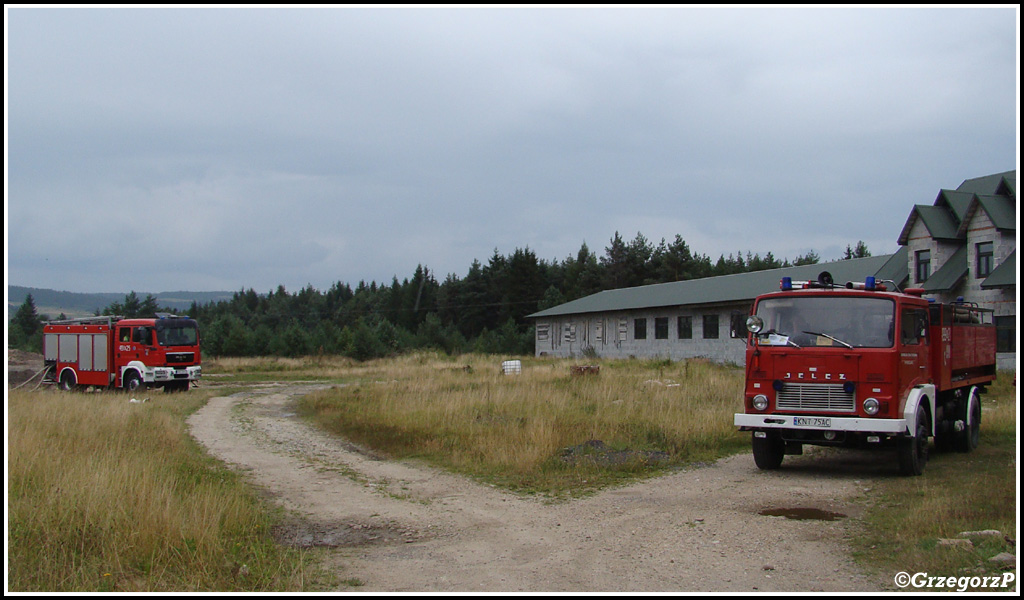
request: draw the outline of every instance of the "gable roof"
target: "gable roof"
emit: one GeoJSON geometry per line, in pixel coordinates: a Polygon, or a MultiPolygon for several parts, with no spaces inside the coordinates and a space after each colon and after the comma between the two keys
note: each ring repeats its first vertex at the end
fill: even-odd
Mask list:
{"type": "Polygon", "coordinates": [[[993,270],[987,278],[982,282],[981,287],[985,289],[1016,287],[1016,263],[1015,256],[1016,252],[1014,251],[997,267],[993,270]]]}
{"type": "Polygon", "coordinates": [[[907,245],[912,227],[920,219],[934,240],[952,241],[965,239],[970,220],[978,210],[984,210],[997,229],[1004,231],[1015,231],[1017,210],[1016,197],[1016,170],[966,180],[955,190],[941,190],[932,205],[915,205],[898,238],[899,245],[907,245]]]}
{"type": "Polygon", "coordinates": [[[974,178],[965,180],[957,189],[958,191],[982,195],[996,195],[998,194],[1015,196],[1015,186],[1016,170],[974,178]]]}
{"type": "Polygon", "coordinates": [[[967,214],[961,221],[957,234],[962,237],[966,235],[971,219],[977,210],[983,210],[987,215],[994,226],[1001,231],[1016,231],[1016,204],[1015,199],[1000,195],[975,195],[970,203],[967,214]]]}
{"type": "MultiPolygon", "coordinates": [[[[689,305],[751,301],[760,294],[778,290],[781,278],[788,276],[795,280],[815,280],[823,270],[831,273],[834,281],[840,285],[847,281],[862,281],[868,276],[875,276],[889,263],[893,255],[854,259],[683,281],[603,291],[532,314],[527,318],[540,318],[575,314],[632,310],[689,305]]],[[[906,271],[906,259],[904,254],[903,264],[906,271]]]]}
{"type": "Polygon", "coordinates": [[[950,209],[940,206],[916,205],[906,223],[898,241],[902,246],[908,243],[911,230],[916,220],[920,219],[928,230],[932,238],[944,240],[955,240],[958,236],[959,222],[950,209]]]}
{"type": "Polygon", "coordinates": [[[909,249],[905,245],[899,248],[875,274],[876,280],[881,281],[890,281],[895,283],[897,287],[901,289],[905,287],[909,278],[909,265],[908,261],[909,249]]]}
{"type": "Polygon", "coordinates": [[[966,216],[974,194],[969,192],[948,190],[940,190],[933,206],[946,206],[953,214],[954,218],[960,221],[966,216]]]}
{"type": "Polygon", "coordinates": [[[952,290],[968,274],[967,245],[962,245],[956,251],[937,271],[930,275],[921,287],[928,293],[934,293],[952,290]]]}

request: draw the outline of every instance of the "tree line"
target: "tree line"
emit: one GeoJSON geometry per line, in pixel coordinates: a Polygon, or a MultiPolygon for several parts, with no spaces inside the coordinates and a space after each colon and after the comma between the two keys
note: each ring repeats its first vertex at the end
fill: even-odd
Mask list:
{"type": "MultiPolygon", "coordinates": [[[[230,300],[191,305],[188,315],[200,322],[204,354],[215,356],[302,356],[315,354],[344,355],[361,361],[419,349],[434,349],[452,354],[470,351],[497,354],[531,354],[534,346],[532,326],[526,315],[604,290],[694,279],[816,263],[821,259],[813,251],[790,260],[739,252],[713,260],[692,250],[678,234],[671,243],[663,239],[656,246],[640,233],[627,242],[617,231],[600,256],[583,243],[577,253],[560,260],[544,260],[528,248],[518,248],[505,256],[496,249],[485,265],[475,258],[464,276],[448,274],[441,281],[428,267],[418,264],[412,276],[399,281],[396,275],[389,284],[360,281],[355,287],[339,281],[323,292],[309,286],[291,293],[282,286],[263,295],[250,288],[235,292],[230,300]]],[[[9,324],[9,345],[38,351],[41,323],[49,318],[38,315],[30,295],[9,324]]],[[[132,291],[123,302],[113,303],[97,315],[147,316],[163,311],[151,295],[141,299],[132,291]]],[[[848,247],[843,259],[871,256],[863,241],[848,247]]]]}

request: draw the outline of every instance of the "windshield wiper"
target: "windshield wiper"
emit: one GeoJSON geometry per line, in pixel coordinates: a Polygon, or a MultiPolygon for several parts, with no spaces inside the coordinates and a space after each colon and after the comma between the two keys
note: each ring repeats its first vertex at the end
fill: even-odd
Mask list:
{"type": "Polygon", "coordinates": [[[806,334],[819,336],[824,337],[847,348],[851,349],[855,348],[847,342],[846,342],[827,334],[819,332],[807,331],[802,332],[806,334]]]}

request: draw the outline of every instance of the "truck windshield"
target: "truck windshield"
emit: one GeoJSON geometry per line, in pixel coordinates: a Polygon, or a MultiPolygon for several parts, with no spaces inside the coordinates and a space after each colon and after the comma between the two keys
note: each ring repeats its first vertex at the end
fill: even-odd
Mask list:
{"type": "Polygon", "coordinates": [[[880,348],[893,346],[894,337],[894,301],[883,298],[819,296],[809,297],[793,297],[767,298],[758,303],[756,314],[765,322],[762,331],[755,337],[758,343],[771,345],[880,348]]]}
{"type": "Polygon", "coordinates": [[[171,322],[165,323],[158,322],[156,327],[158,344],[162,346],[193,346],[198,344],[198,330],[195,321],[184,319],[172,319],[171,322]]]}

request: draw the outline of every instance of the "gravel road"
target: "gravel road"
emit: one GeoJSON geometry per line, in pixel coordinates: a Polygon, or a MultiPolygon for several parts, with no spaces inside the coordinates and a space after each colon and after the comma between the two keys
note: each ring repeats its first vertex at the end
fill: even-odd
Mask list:
{"type": "Polygon", "coordinates": [[[893,466],[858,453],[811,452],[801,457],[788,457],[782,471],[760,472],[748,453],[572,501],[555,503],[515,495],[419,464],[384,460],[307,425],[295,415],[294,400],[322,386],[309,384],[268,385],[230,396],[214,398],[188,420],[192,435],[214,455],[243,472],[294,517],[277,532],[282,543],[333,548],[327,559],[340,580],[358,580],[363,584],[338,591],[373,592],[871,592],[887,589],[884,581],[860,571],[851,560],[844,540],[858,523],[875,478],[892,476],[893,466]],[[761,513],[801,508],[797,516],[836,517],[795,519],[761,513]]]}

